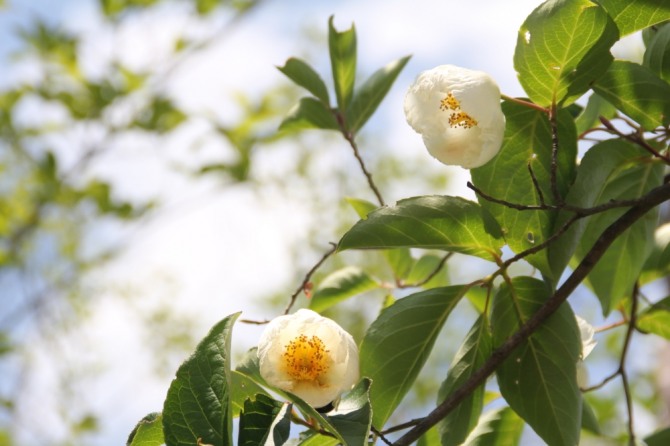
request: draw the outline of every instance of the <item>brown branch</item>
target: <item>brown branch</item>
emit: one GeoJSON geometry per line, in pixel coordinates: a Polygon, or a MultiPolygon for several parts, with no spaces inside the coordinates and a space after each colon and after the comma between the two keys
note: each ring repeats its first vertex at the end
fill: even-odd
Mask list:
{"type": "Polygon", "coordinates": [[[337,248],[336,244],[331,242],[330,244],[332,245],[331,249],[326,252],[320,259],[306,274],[303,280],[300,285],[290,297],[290,301],[287,307],[284,312],[284,314],[288,314],[293,306],[299,294],[304,290],[306,286],[309,282],[312,276],[321,265],[335,252],[337,248]]]}
{"type": "Polygon", "coordinates": [[[400,283],[396,286],[399,288],[405,288],[420,287],[424,285],[437,275],[444,266],[448,259],[455,253],[450,252],[444,255],[434,270],[423,279],[417,282],[413,283],[400,283]]]}
{"type": "Polygon", "coordinates": [[[640,134],[636,131],[632,133],[624,133],[620,131],[607,119],[603,117],[600,117],[600,120],[605,127],[612,133],[620,137],[641,147],[648,152],[654,156],[663,160],[666,164],[670,164],[670,157],[662,154],[648,143],[640,134]]]}
{"type": "Polygon", "coordinates": [[[502,94],[501,95],[502,99],[509,102],[513,102],[526,107],[539,111],[543,113],[548,113],[549,110],[534,103],[529,101],[517,98],[512,97],[502,94]]]}
{"type": "Polygon", "coordinates": [[[497,348],[492,353],[488,360],[461,386],[454,391],[440,404],[393,445],[400,446],[407,446],[416,441],[429,429],[440,421],[458,406],[460,402],[486,381],[489,376],[510,356],[513,351],[547,320],[567,299],[593,268],[609,247],[621,234],[650,210],[665,201],[670,199],[670,185],[665,184],[654,189],[639,199],[639,202],[606,228],[580,263],[563,284],[538,310],[524,325],[497,348]]]}

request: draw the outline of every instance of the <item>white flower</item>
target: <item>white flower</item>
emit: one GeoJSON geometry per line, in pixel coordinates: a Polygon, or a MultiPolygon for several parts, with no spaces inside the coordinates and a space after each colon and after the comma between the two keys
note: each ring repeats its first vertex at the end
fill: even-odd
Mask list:
{"type": "Polygon", "coordinates": [[[579,327],[582,344],[582,350],[580,358],[577,363],[577,381],[580,388],[584,388],[588,386],[588,372],[583,362],[585,358],[589,355],[598,342],[594,340],[595,330],[588,322],[576,314],[575,316],[579,327]]]}
{"type": "Polygon", "coordinates": [[[268,383],[298,396],[314,407],[319,408],[327,405],[339,397],[342,392],[350,390],[359,379],[359,356],[358,349],[351,335],[332,320],[321,316],[310,310],[300,309],[295,314],[277,317],[268,324],[259,341],[258,352],[261,375],[268,383]]]}
{"type": "Polygon", "coordinates": [[[408,90],[404,103],[404,110],[407,121],[414,130],[422,135],[423,140],[430,154],[441,162],[448,165],[459,165],[465,168],[474,168],[483,165],[497,154],[502,144],[505,126],[505,118],[500,106],[500,91],[498,85],[488,74],[451,65],[442,65],[430,70],[422,72],[408,90]]]}

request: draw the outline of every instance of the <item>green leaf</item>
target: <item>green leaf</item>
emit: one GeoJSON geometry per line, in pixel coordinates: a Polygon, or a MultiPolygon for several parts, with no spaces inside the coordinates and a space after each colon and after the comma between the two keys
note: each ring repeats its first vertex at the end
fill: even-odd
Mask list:
{"type": "Polygon", "coordinates": [[[646,49],[644,56],[644,65],[666,82],[670,82],[670,25],[664,25],[657,31],[646,49]]]}
{"type": "Polygon", "coordinates": [[[241,446],[276,445],[282,445],[287,441],[290,433],[291,407],[290,403],[282,403],[262,394],[258,394],[254,400],[248,399],[244,402],[244,410],[240,417],[240,424],[237,444],[241,446]]]}
{"type": "Polygon", "coordinates": [[[615,117],[617,113],[617,109],[613,105],[594,92],[588,99],[587,105],[575,121],[578,134],[581,134],[588,130],[601,125],[600,116],[610,120],[615,117]]]}
{"type": "Polygon", "coordinates": [[[528,17],[519,30],[514,58],[514,64],[520,82],[530,99],[540,105],[547,107],[554,103],[566,106],[577,99],[590,88],[590,84],[605,72],[612,59],[609,49],[618,39],[618,31],[615,24],[602,7],[590,0],[548,0],[535,9],[528,17]]]}
{"type": "Polygon", "coordinates": [[[643,439],[647,446],[665,446],[670,443],[670,427],[666,427],[657,431],[643,439]]]}
{"type": "MultiPolygon", "coordinates": [[[[528,169],[529,162],[540,186],[545,202],[553,202],[553,195],[550,185],[552,135],[550,124],[545,114],[512,102],[504,102],[503,108],[507,121],[504,140],[500,153],[491,161],[482,167],[471,170],[472,180],[477,187],[488,195],[513,203],[528,205],[537,205],[541,203],[528,169]]],[[[500,224],[508,245],[516,254],[542,243],[553,234],[552,227],[557,215],[552,211],[519,211],[503,205],[493,203],[480,197],[479,203],[493,215],[500,224]]],[[[557,177],[557,188],[564,197],[575,175],[576,154],[577,150],[576,141],[577,137],[573,119],[567,111],[560,110],[557,117],[559,143],[557,177]]],[[[526,257],[527,261],[540,270],[545,276],[557,280],[558,276],[553,277],[549,265],[550,259],[545,249],[533,255],[526,257]]]]}
{"type": "MultiPolygon", "coordinates": [[[[451,365],[446,379],[439,390],[437,403],[439,404],[456,389],[460,387],[480,368],[489,357],[492,349],[492,341],[486,317],[482,315],[477,320],[466,337],[451,365]]],[[[460,403],[456,409],[447,415],[440,424],[441,446],[457,446],[461,444],[476,425],[483,408],[484,396],[484,385],[481,385],[460,403]]]]}
{"type": "Polygon", "coordinates": [[[514,446],[518,445],[523,431],[524,424],[522,419],[513,411],[508,407],[504,407],[488,412],[482,416],[476,428],[472,431],[462,446],[514,446]]]}
{"type": "Polygon", "coordinates": [[[655,229],[654,238],[654,244],[651,252],[645,263],[639,280],[641,285],[668,275],[670,272],[670,223],[666,223],[655,229]]]}
{"type": "Polygon", "coordinates": [[[320,101],[311,97],[304,97],[289,112],[288,116],[283,120],[279,127],[280,130],[297,130],[317,128],[315,129],[338,130],[339,126],[331,110],[320,101]]]}
{"type": "Polygon", "coordinates": [[[324,82],[320,76],[310,65],[298,58],[289,58],[283,67],[278,67],[279,70],[298,85],[303,87],[324,103],[324,105],[329,106],[329,96],[328,91],[324,82]]]}
{"type": "Polygon", "coordinates": [[[252,378],[236,370],[231,372],[231,409],[234,417],[238,416],[244,408],[244,402],[249,398],[254,397],[258,394],[264,394],[269,396],[265,390],[252,378]]]}
{"type": "Polygon", "coordinates": [[[670,340],[670,297],[666,297],[641,313],[638,317],[636,326],[640,330],[647,333],[652,333],[670,340]]]}
{"type": "Polygon", "coordinates": [[[399,74],[409,60],[411,56],[407,56],[392,62],[378,70],[369,78],[364,83],[355,93],[351,103],[346,111],[348,129],[352,132],[358,131],[367,121],[377,108],[388,92],[399,74]]]}
{"type": "MultiPolygon", "coordinates": [[[[563,304],[552,316],[511,354],[496,371],[497,378],[501,393],[512,409],[528,423],[541,438],[551,446],[573,446],[579,443],[582,397],[577,383],[576,364],[581,354],[582,345],[576,319],[568,304],[563,304]]],[[[492,314],[492,324],[494,345],[499,346],[514,333],[543,305],[550,295],[550,290],[545,283],[531,277],[515,277],[510,284],[504,284],[494,299],[492,314]]]]}
{"type": "Polygon", "coordinates": [[[230,350],[233,325],[240,313],[236,313],[225,318],[214,326],[208,334],[198,345],[193,355],[178,368],[176,378],[172,382],[168,391],[163,410],[163,426],[166,446],[198,445],[198,442],[215,446],[232,445],[232,419],[230,397],[231,391],[230,350]]]}
{"type": "Polygon", "coordinates": [[[338,439],[329,436],[323,435],[313,431],[309,431],[309,435],[303,440],[298,443],[298,446],[337,446],[341,444],[338,439]]]}
{"type": "MultiPolygon", "coordinates": [[[[574,183],[571,187],[566,197],[566,202],[577,207],[588,208],[600,203],[604,203],[610,198],[605,196],[605,190],[608,183],[615,182],[618,177],[628,169],[633,168],[639,169],[650,166],[651,159],[645,151],[621,140],[607,140],[592,146],[581,160],[574,183]]],[[[592,242],[596,239],[585,239],[583,235],[587,225],[588,219],[583,219],[576,222],[557,242],[550,245],[548,255],[552,270],[553,277],[559,277],[573,255],[579,243],[592,242]]],[[[558,230],[573,214],[568,212],[561,212],[554,225],[554,230],[558,230]]],[[[607,222],[612,223],[617,215],[607,213],[607,222]]],[[[638,179],[643,182],[649,177],[647,173],[638,179]]],[[[592,232],[590,236],[595,237],[600,236],[592,232]]],[[[637,194],[641,193],[638,186],[637,194]]],[[[636,177],[628,175],[632,179],[636,177]]]]}
{"type": "Polygon", "coordinates": [[[295,405],[299,407],[299,408],[305,416],[314,420],[326,431],[334,435],[337,440],[344,446],[349,446],[344,438],[335,427],[328,418],[321,414],[314,408],[299,397],[288,392],[284,392],[295,405]]]}
{"type": "Polygon", "coordinates": [[[417,446],[441,446],[440,435],[437,426],[433,426],[433,427],[420,437],[417,443],[417,446]]]}
{"type": "Polygon", "coordinates": [[[433,254],[426,254],[418,259],[405,279],[405,283],[410,285],[422,283],[422,286],[426,288],[431,288],[441,286],[447,286],[449,281],[446,272],[446,267],[443,265],[438,273],[434,274],[440,266],[443,261],[443,258],[433,254]],[[424,283],[426,279],[432,275],[433,273],[434,275],[428,282],[424,283]]]}
{"type": "Polygon", "coordinates": [[[341,239],[338,250],[355,249],[381,249],[403,247],[411,247],[448,250],[481,257],[490,260],[499,255],[503,242],[498,225],[489,214],[477,204],[459,197],[439,196],[425,196],[400,200],[395,206],[383,207],[369,214],[367,218],[356,223],[341,239]]]}
{"type": "Polygon", "coordinates": [[[367,446],[368,442],[368,435],[371,427],[372,417],[369,392],[370,394],[371,381],[367,378],[363,378],[355,387],[340,400],[336,407],[336,410],[327,415],[328,419],[338,431],[344,439],[348,446],[367,446]]]}
{"type": "Polygon", "coordinates": [[[378,287],[379,285],[373,278],[358,267],[349,266],[332,273],[323,280],[316,289],[312,298],[309,304],[309,308],[317,312],[321,312],[342,301],[353,296],[369,291],[378,287]]]}
{"type": "Polygon", "coordinates": [[[466,287],[454,286],[427,290],[402,298],[383,310],[380,315],[370,326],[360,346],[361,374],[371,379],[373,383],[370,395],[373,412],[373,426],[381,429],[407,392],[427,359],[448,315],[466,291],[466,287]]]}
{"type": "Polygon", "coordinates": [[[140,420],[129,436],[126,445],[129,446],[159,446],[165,443],[163,434],[162,417],[161,413],[151,413],[140,420]]]}
{"type": "Polygon", "coordinates": [[[617,108],[647,129],[651,130],[670,121],[670,84],[662,80],[649,69],[638,64],[625,61],[614,61],[607,71],[593,86],[594,91],[600,95],[617,108]]]}
{"type": "MultiPolygon", "coordinates": [[[[604,316],[620,303],[622,299],[629,296],[638,277],[654,246],[654,231],[657,225],[658,209],[654,209],[646,214],[615,240],[588,275],[585,282],[591,287],[601,303],[604,316]]],[[[607,178],[604,182],[594,186],[594,190],[587,193],[597,197],[595,204],[607,203],[613,200],[632,199],[640,197],[663,182],[664,164],[656,162],[639,149],[640,158],[630,158],[607,178]]],[[[626,208],[617,208],[588,218],[575,252],[575,263],[585,256],[606,228],[626,211],[626,208]]],[[[622,141],[613,141],[609,144],[601,143],[601,151],[598,158],[607,157],[617,158],[618,154],[611,151],[602,152],[606,148],[630,146],[622,141]]],[[[593,168],[590,175],[594,177],[598,175],[598,168],[593,168]]],[[[628,153],[637,148],[631,147],[624,151],[628,153]]],[[[560,241],[561,246],[567,239],[560,241]]],[[[589,175],[588,171],[584,171],[585,175],[589,175]]]]}
{"type": "Polygon", "coordinates": [[[619,29],[621,36],[624,36],[664,21],[670,19],[670,4],[665,0],[599,0],[599,3],[604,7],[615,22],[619,29]]]}
{"type": "Polygon", "coordinates": [[[597,416],[595,414],[592,408],[584,398],[582,404],[582,428],[593,433],[597,435],[601,435],[601,432],[597,416]]]}
{"type": "Polygon", "coordinates": [[[378,206],[366,200],[350,197],[344,198],[351,207],[352,207],[359,217],[363,219],[366,218],[369,213],[377,209],[378,206]]]}
{"type": "Polygon", "coordinates": [[[329,18],[329,50],[333,77],[339,110],[344,113],[347,109],[353,93],[356,72],[357,52],[356,32],[353,23],[350,29],[339,33],[334,26],[334,15],[329,18]]]}

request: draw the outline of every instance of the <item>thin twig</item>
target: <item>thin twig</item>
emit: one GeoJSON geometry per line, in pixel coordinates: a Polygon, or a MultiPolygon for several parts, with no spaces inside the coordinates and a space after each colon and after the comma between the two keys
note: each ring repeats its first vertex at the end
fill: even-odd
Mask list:
{"type": "Polygon", "coordinates": [[[434,270],[423,279],[417,282],[413,283],[400,283],[396,286],[399,288],[405,288],[420,287],[424,285],[437,275],[444,266],[448,259],[455,253],[449,252],[442,258],[434,270]]]}
{"type": "Polygon", "coordinates": [[[541,206],[545,206],[545,202],[543,193],[540,187],[537,179],[532,168],[532,166],[530,162],[527,165],[528,170],[536,192],[541,206]]]}
{"type": "Polygon", "coordinates": [[[625,365],[629,349],[636,323],[636,317],[638,302],[638,296],[639,284],[636,283],[633,290],[631,302],[631,312],[625,339],[619,367],[619,371],[622,381],[628,414],[629,446],[635,446],[634,419],[632,397],[625,365]]]}
{"type": "Polygon", "coordinates": [[[331,249],[326,252],[320,259],[306,274],[303,280],[300,285],[291,296],[290,301],[287,307],[284,312],[284,314],[288,314],[293,306],[299,294],[304,290],[306,286],[309,282],[312,276],[316,271],[337,249],[337,244],[331,242],[330,244],[332,245],[331,249]]]}
{"type": "Polygon", "coordinates": [[[398,431],[407,429],[416,425],[424,418],[418,418],[387,428],[380,432],[380,433],[385,434],[393,433],[398,431]]]}
{"type": "Polygon", "coordinates": [[[665,184],[654,189],[639,199],[638,204],[630,209],[605,229],[579,264],[561,286],[517,331],[494,350],[488,359],[465,383],[455,390],[441,403],[402,437],[393,444],[397,446],[407,446],[416,441],[429,429],[440,421],[459,405],[459,403],[481,385],[510,355],[519,345],[530,337],[567,299],[593,268],[613,242],[626,230],[650,210],[665,201],[670,199],[670,185],[665,184]]]}
{"type": "Polygon", "coordinates": [[[501,98],[506,101],[516,103],[521,105],[547,114],[549,110],[536,104],[532,102],[517,98],[512,97],[502,94],[501,93],[501,98]]]}
{"type": "Polygon", "coordinates": [[[373,426],[371,426],[371,431],[380,439],[386,444],[388,445],[392,445],[393,443],[385,437],[383,433],[379,431],[373,426]]]}
{"type": "Polygon", "coordinates": [[[640,134],[636,131],[632,133],[624,133],[620,131],[607,119],[603,117],[600,117],[600,120],[607,129],[612,133],[628,141],[638,145],[648,152],[654,156],[663,160],[666,164],[670,164],[670,157],[662,154],[648,143],[640,134]]]}

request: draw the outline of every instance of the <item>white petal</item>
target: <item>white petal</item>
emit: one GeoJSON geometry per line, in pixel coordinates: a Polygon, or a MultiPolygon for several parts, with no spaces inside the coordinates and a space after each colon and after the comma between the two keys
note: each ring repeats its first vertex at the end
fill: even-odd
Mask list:
{"type": "Polygon", "coordinates": [[[582,359],[585,359],[591,352],[598,342],[594,340],[595,331],[594,327],[585,320],[576,314],[575,316],[580,330],[580,334],[582,342],[582,359]]]}

